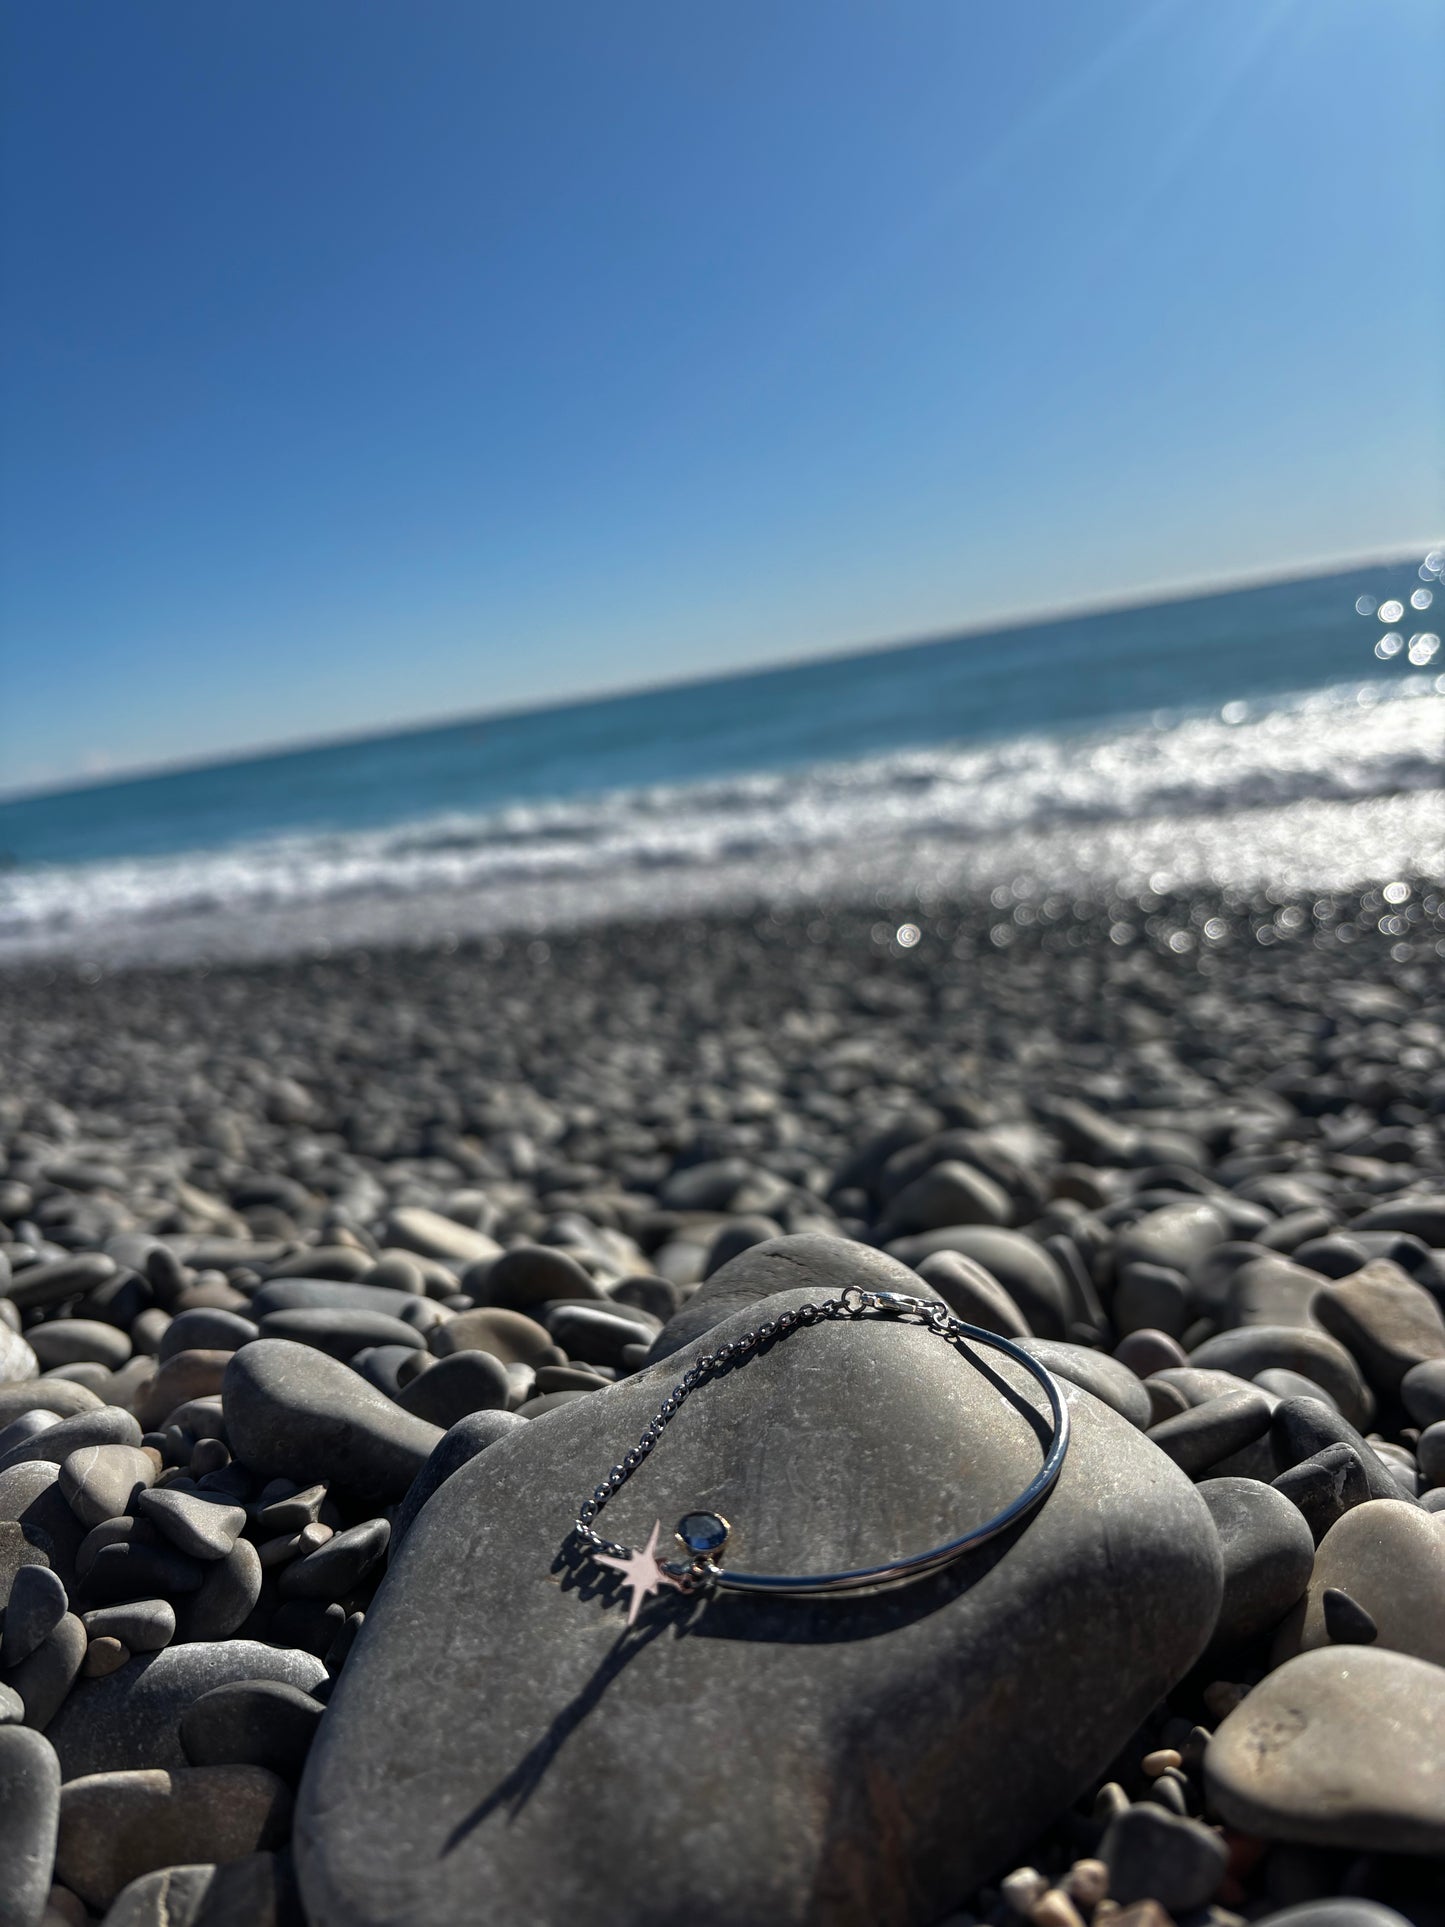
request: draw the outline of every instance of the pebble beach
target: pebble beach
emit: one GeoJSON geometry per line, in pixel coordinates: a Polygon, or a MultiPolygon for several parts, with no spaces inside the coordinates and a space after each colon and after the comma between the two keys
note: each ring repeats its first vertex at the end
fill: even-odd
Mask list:
{"type": "MultiPolygon", "coordinates": [[[[1249,891],[1011,892],[785,906],[268,961],[100,971],[61,961],[7,972],[0,1010],[0,1922],[17,1924],[664,1922],[1177,1927],[1434,1927],[1445,1915],[1445,903],[1429,877],[1313,897],[1249,891]],[[853,1286],[919,1294],[1022,1346],[1057,1379],[1073,1426],[1062,1478],[1036,1514],[937,1575],[849,1600],[654,1597],[629,1629],[623,1589],[577,1559],[570,1522],[684,1371],[746,1328],[853,1286]]],[[[608,1529],[633,1546],[699,1504],[727,1515],[757,1570],[825,1571],[913,1552],[992,1516],[1038,1469],[1026,1373],[1001,1388],[915,1325],[826,1322],[748,1360],[694,1398],[613,1502],[608,1529]]]]}

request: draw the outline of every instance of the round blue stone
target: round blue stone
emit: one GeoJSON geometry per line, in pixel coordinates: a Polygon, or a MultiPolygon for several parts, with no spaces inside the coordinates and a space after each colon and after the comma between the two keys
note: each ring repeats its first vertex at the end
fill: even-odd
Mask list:
{"type": "Polygon", "coordinates": [[[690,1552],[698,1556],[712,1556],[721,1550],[728,1538],[730,1529],[727,1521],[719,1515],[709,1512],[693,1512],[684,1516],[677,1524],[676,1535],[681,1544],[690,1552]]]}

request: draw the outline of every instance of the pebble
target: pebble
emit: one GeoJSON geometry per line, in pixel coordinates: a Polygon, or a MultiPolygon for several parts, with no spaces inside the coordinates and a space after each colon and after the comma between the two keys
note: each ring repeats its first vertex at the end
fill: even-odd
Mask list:
{"type": "Polygon", "coordinates": [[[1431,1359],[1445,1360],[1445,1317],[1434,1297],[1388,1259],[1375,1259],[1353,1274],[1320,1289],[1311,1304],[1319,1323],[1343,1343],[1358,1362],[1377,1399],[1388,1401],[1398,1397],[1405,1373],[1431,1359]]]}
{"type": "Polygon", "coordinates": [[[3,1639],[0,1643],[0,1666],[12,1670],[35,1652],[67,1613],[69,1602],[65,1587],[58,1575],[47,1566],[25,1565],[16,1570],[4,1608],[3,1639]]]}
{"type": "Polygon", "coordinates": [[[436,1363],[401,1387],[396,1399],[403,1409],[433,1425],[447,1428],[474,1411],[505,1409],[511,1392],[505,1364],[489,1352],[467,1349],[438,1359],[436,1363]]]}
{"type": "Polygon", "coordinates": [[[296,1309],[267,1312],[260,1320],[261,1338],[310,1345],[345,1363],[366,1348],[399,1346],[424,1352],[427,1344],[423,1335],[408,1322],[377,1312],[341,1309],[296,1309]]]}
{"type": "Polygon", "coordinates": [[[284,1599],[340,1600],[351,1594],[384,1558],[391,1535],[391,1524],[386,1518],[376,1518],[332,1536],[323,1546],[286,1566],[280,1577],[279,1594],[284,1599]]]}
{"type": "Polygon", "coordinates": [[[39,1362],[33,1348],[19,1332],[4,1324],[0,1324],[0,1387],[34,1380],[40,1369],[39,1362]]]}
{"type": "Polygon", "coordinates": [[[153,1485],[157,1475],[156,1461],[138,1444],[116,1444],[84,1446],[68,1454],[59,1467],[59,1488],[76,1519],[88,1529],[128,1512],[136,1492],[153,1485]]]}
{"type": "Polygon", "coordinates": [[[1371,1498],[1400,1498],[1402,1489],[1394,1473],[1343,1415],[1315,1399],[1285,1399],[1276,1406],[1271,1420],[1271,1434],[1277,1456],[1283,1466],[1293,1465],[1335,1444],[1346,1444],[1359,1460],[1371,1498]]]}
{"type": "Polygon", "coordinates": [[[82,1615],[83,1622],[92,1641],[100,1637],[114,1637],[125,1645],[132,1654],[158,1651],[168,1644],[175,1634],[176,1618],[174,1607],[164,1598],[152,1598],[132,1601],[87,1612],[82,1615]]]}
{"type": "Polygon", "coordinates": [[[1445,1420],[1445,1359],[1432,1358],[1412,1366],[1401,1380],[1401,1396],[1408,1415],[1417,1426],[1427,1427],[1445,1420]]]}
{"type": "Polygon", "coordinates": [[[10,1447],[0,1460],[0,1473],[14,1465],[38,1459],[61,1465],[72,1453],[88,1447],[115,1444],[138,1447],[142,1436],[141,1427],[130,1413],[113,1406],[97,1406],[62,1418],[57,1424],[10,1447]]]}
{"type": "Polygon", "coordinates": [[[177,1601],[178,1635],[187,1642],[228,1640],[244,1626],[261,1595],[263,1576],[259,1552],[249,1540],[239,1537],[225,1557],[205,1564],[201,1583],[190,1596],[177,1601]]]}
{"type": "Polygon", "coordinates": [[[1186,1365],[1186,1354],[1175,1338],[1162,1330],[1147,1328],[1133,1329],[1121,1339],[1114,1352],[1114,1357],[1143,1380],[1164,1369],[1186,1365]]]}
{"type": "Polygon", "coordinates": [[[393,1210],[388,1223],[388,1242],[406,1251],[450,1263],[468,1264],[500,1257],[503,1248],[492,1238],[423,1207],[407,1206],[393,1210]]]}
{"type": "Polygon", "coordinates": [[[363,1504],[385,1505],[401,1499],[443,1432],[404,1411],[337,1360],[290,1341],[261,1339],[233,1355],[222,1392],[226,1423],[234,1452],[247,1465],[263,1475],[285,1475],[342,1487],[363,1504]]]}
{"type": "Polygon", "coordinates": [[[480,1452],[524,1426],[527,1422],[513,1412],[489,1411],[471,1414],[448,1429],[416,1477],[396,1511],[390,1546],[393,1555],[422,1508],[445,1481],[480,1452]]]}
{"type": "Polygon", "coordinates": [[[1384,1853],[1440,1854],[1445,1851],[1445,1668],[1378,1646],[1327,1647],[1301,1653],[1267,1675],[1212,1736],[1204,1763],[1209,1802],[1226,1824],[1260,1838],[1384,1853]]]}
{"type": "Polygon", "coordinates": [[[1109,1823],[1099,1847],[1099,1856],[1109,1869],[1109,1896],[1125,1905],[1144,1900],[1154,1900],[1175,1916],[1204,1906],[1219,1892],[1226,1872],[1228,1851],[1219,1834],[1196,1820],[1180,1817],[1148,1802],[1134,1804],[1109,1823]]]}
{"type": "Polygon", "coordinates": [[[282,1680],[244,1679],[217,1686],[199,1695],[182,1712],[178,1729],[179,1743],[187,1761],[193,1766],[245,1764],[266,1768],[293,1786],[298,1780],[325,1709],[307,1692],[282,1680]]]}
{"type": "Polygon", "coordinates": [[[187,1764],[177,1734],[183,1712],[210,1690],[240,1682],[277,1681],[307,1693],[326,1676],[318,1657],[246,1639],[173,1645],[152,1654],[137,1653],[121,1670],[105,1679],[80,1681],[48,1731],[67,1781],[94,1773],[154,1767],[169,1769],[187,1764]]]}
{"type": "Polygon", "coordinates": [[[109,1635],[91,1638],[82,1665],[82,1674],[88,1678],[104,1677],[116,1671],[131,1658],[131,1651],[118,1639],[109,1635]]]}
{"type": "Polygon", "coordinates": [[[1368,1478],[1360,1452],[1350,1445],[1342,1442],[1329,1446],[1286,1470],[1273,1481],[1273,1489],[1299,1510],[1317,1546],[1346,1512],[1367,1502],[1371,1498],[1368,1478]]]}
{"type": "Polygon", "coordinates": [[[248,1519],[244,1507],[214,1501],[198,1491],[188,1491],[174,1484],[159,1488],[142,1489],[133,1500],[133,1515],[153,1526],[172,1545],[190,1558],[205,1561],[224,1559],[230,1552],[248,1519]]]}
{"type": "Polygon", "coordinates": [[[1325,1621],[1324,1593],[1339,1588],[1375,1625],[1378,1645],[1445,1667],[1445,1532],[1435,1518],[1410,1503],[1396,1500],[1371,1500],[1354,1507],[1333,1525],[1317,1547],[1307,1590],[1279,1634],[1275,1649],[1276,1664],[1298,1652],[1325,1646],[1331,1637],[1325,1621]]]}
{"type": "Polygon", "coordinates": [[[565,1362],[565,1356],[547,1329],[522,1312],[496,1307],[483,1307],[463,1312],[434,1330],[429,1347],[442,1360],[456,1352],[474,1349],[494,1356],[506,1364],[518,1363],[534,1365],[565,1362]]]}
{"type": "Polygon", "coordinates": [[[1206,1478],[1196,1488],[1214,1520],[1224,1559],[1224,1592],[1212,1643],[1215,1648],[1242,1645],[1275,1627],[1304,1594],[1314,1567],[1315,1543],[1311,1529],[1300,1509],[1278,1490],[1248,1478],[1206,1478]]]}
{"type": "Polygon", "coordinates": [[[44,1732],[61,1709],[83,1663],[88,1642],[84,1626],[78,1617],[67,1611],[36,1648],[10,1670],[8,1683],[19,1695],[25,1707],[25,1725],[44,1732]]]}
{"type": "Polygon", "coordinates": [[[1325,1587],[1321,1595],[1324,1626],[1328,1641],[1333,1644],[1373,1644],[1378,1638],[1378,1627],[1371,1615],[1346,1592],[1336,1587],[1325,1587]]]}
{"type": "Polygon", "coordinates": [[[1007,1291],[982,1265],[957,1252],[942,1251],[922,1259],[917,1272],[930,1294],[943,1300],[956,1316],[989,1332],[1015,1340],[1031,1337],[1029,1324],[1007,1291]]]}
{"type": "Polygon", "coordinates": [[[112,1325],[81,1318],[64,1318],[33,1327],[30,1333],[30,1345],[42,1370],[83,1362],[95,1362],[113,1370],[124,1364],[131,1357],[131,1342],[126,1332],[112,1325]]]}
{"type": "Polygon", "coordinates": [[[1262,1369],[1281,1368],[1296,1371],[1320,1384],[1347,1420],[1358,1427],[1370,1422],[1375,1403],[1351,1353],[1326,1331],[1300,1327],[1258,1325],[1222,1332],[1191,1350],[1190,1361],[1193,1366],[1226,1370],[1244,1379],[1253,1379],[1262,1369]]]}
{"type": "Polygon", "coordinates": [[[1245,1389],[1214,1398],[1152,1428],[1149,1439],[1190,1477],[1194,1479],[1270,1431],[1271,1410],[1268,1398],[1261,1391],[1245,1389]]]}
{"type": "Polygon", "coordinates": [[[55,1875],[95,1910],[105,1908],[129,1882],[150,1871],[197,1858],[217,1864],[284,1843],[289,1826],[291,1798],[284,1781],[252,1765],[104,1772],[67,1780],[61,1791],[55,1875]]]}
{"type": "Polygon", "coordinates": [[[1152,1410],[1147,1393],[1129,1368],[1105,1353],[1065,1342],[1042,1339],[1026,1339],[1021,1346],[1052,1373],[1082,1387],[1122,1416],[1133,1426],[1142,1431],[1148,1426],[1152,1410]]]}
{"type": "Polygon", "coordinates": [[[53,1748],[43,1735],[24,1726],[0,1724],[0,1927],[36,1927],[42,1920],[52,1879],[60,1802],[60,1770],[53,1748]]]}

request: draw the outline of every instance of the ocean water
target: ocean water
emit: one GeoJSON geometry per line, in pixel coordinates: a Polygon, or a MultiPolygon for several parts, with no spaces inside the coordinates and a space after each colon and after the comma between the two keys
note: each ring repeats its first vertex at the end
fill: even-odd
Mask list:
{"type": "Polygon", "coordinates": [[[416,939],[614,914],[664,913],[748,898],[960,887],[1019,877],[1076,887],[1131,876],[1328,889],[1405,872],[1440,875],[1445,858],[1445,657],[1407,639],[1441,627],[1445,590],[1414,561],[1031,624],[586,702],[0,801],[0,957],[68,954],[105,961],[271,952],[393,937],[416,939]],[[1357,613],[1358,600],[1404,603],[1403,648],[1375,651],[1390,622],[1357,613]],[[1438,600],[1422,613],[1409,602],[1423,588],[1438,600]]]}

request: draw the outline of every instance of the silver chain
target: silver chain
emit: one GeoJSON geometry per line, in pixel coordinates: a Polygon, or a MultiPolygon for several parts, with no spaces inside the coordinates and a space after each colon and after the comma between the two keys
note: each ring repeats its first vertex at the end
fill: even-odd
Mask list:
{"type": "MultiPolygon", "coordinates": [[[[690,1393],[726,1368],[747,1359],[766,1343],[827,1320],[856,1320],[872,1312],[917,1322],[953,1341],[972,1330],[953,1317],[945,1303],[889,1292],[870,1292],[851,1285],[836,1297],[804,1305],[750,1329],[699,1358],[664,1399],[637,1441],[579,1508],[573,1531],[589,1552],[625,1560],[635,1549],[604,1539],[592,1524],[607,1503],[648,1457],[690,1393]]],[[[710,1582],[717,1570],[712,1561],[703,1556],[684,1563],[659,1562],[685,1593],[710,1582]]]]}

